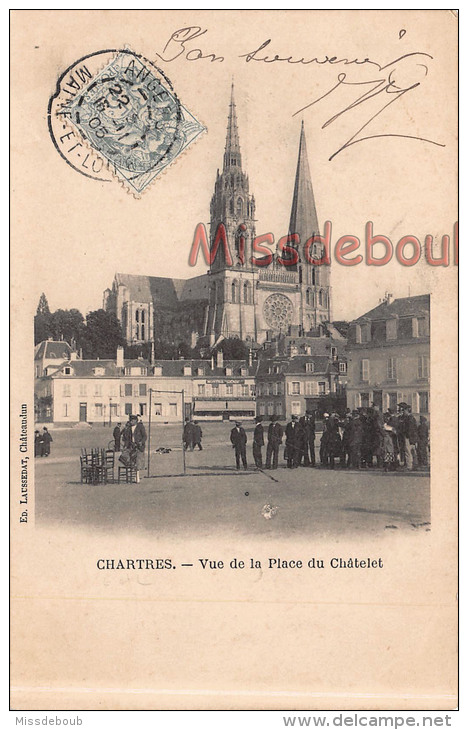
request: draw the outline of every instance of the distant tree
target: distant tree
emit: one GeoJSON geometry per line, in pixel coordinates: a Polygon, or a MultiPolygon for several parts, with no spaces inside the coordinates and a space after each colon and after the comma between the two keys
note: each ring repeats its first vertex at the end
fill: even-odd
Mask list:
{"type": "Polygon", "coordinates": [[[218,348],[222,350],[225,359],[240,360],[246,360],[249,355],[249,348],[242,340],[233,337],[224,339],[220,344],[218,348]]]}
{"type": "Polygon", "coordinates": [[[130,345],[126,345],[124,349],[125,359],[136,359],[140,357],[149,360],[151,356],[151,343],[145,342],[145,343],[130,345]]]}
{"type": "Polygon", "coordinates": [[[37,315],[41,314],[45,315],[49,315],[50,311],[47,298],[45,294],[46,293],[42,293],[40,297],[36,313],[37,315]]]}
{"type": "Polygon", "coordinates": [[[51,315],[46,295],[42,293],[39,301],[34,320],[34,341],[36,345],[52,336],[50,324],[51,315]]]}
{"type": "Polygon", "coordinates": [[[104,359],[115,358],[118,345],[125,346],[125,340],[122,334],[121,326],[115,314],[101,309],[88,313],[86,319],[86,323],[82,331],[80,341],[83,351],[83,358],[88,359],[104,359]]]}
{"type": "Polygon", "coordinates": [[[76,309],[65,310],[59,309],[50,315],[50,328],[52,337],[56,340],[64,340],[70,344],[74,341],[77,345],[81,345],[81,337],[83,332],[84,322],[83,315],[76,309]]]}

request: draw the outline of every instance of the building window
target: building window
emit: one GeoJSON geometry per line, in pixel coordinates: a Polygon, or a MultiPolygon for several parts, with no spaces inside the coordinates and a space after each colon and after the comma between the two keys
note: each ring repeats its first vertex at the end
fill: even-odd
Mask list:
{"type": "Polygon", "coordinates": [[[387,379],[390,380],[396,380],[397,378],[397,359],[394,357],[392,357],[387,360],[387,379]]]}
{"type": "Polygon", "coordinates": [[[258,406],[258,415],[265,415],[265,408],[264,404],[260,403],[258,406]]]}
{"type": "Polygon", "coordinates": [[[79,395],[82,396],[86,396],[87,394],[87,388],[86,384],[80,384],[79,389],[79,395]]]}
{"type": "Polygon", "coordinates": [[[360,396],[360,403],[361,407],[368,408],[370,404],[370,398],[369,393],[361,393],[360,396]]]}
{"type": "Polygon", "coordinates": [[[130,403],[125,403],[125,415],[131,415],[132,413],[132,404],[130,403]]]}
{"type": "Polygon", "coordinates": [[[232,303],[237,303],[238,301],[238,286],[236,281],[233,281],[231,287],[231,297],[232,303]]]}
{"type": "Polygon", "coordinates": [[[133,390],[132,388],[132,384],[125,384],[124,387],[124,395],[127,397],[131,397],[132,395],[133,390]]]}
{"type": "Polygon", "coordinates": [[[292,401],[291,406],[291,413],[295,415],[299,415],[301,411],[301,402],[299,401],[292,401]]]}
{"type": "Polygon", "coordinates": [[[154,415],[157,416],[161,416],[162,414],[162,404],[160,403],[155,403],[154,406],[154,415]]]}
{"type": "Polygon", "coordinates": [[[200,396],[204,396],[205,394],[205,384],[198,384],[198,395],[200,396]]]}
{"type": "Polygon", "coordinates": [[[324,382],[319,382],[318,385],[318,394],[321,395],[325,395],[326,393],[326,383],[324,382]]]}
{"type": "Polygon", "coordinates": [[[63,397],[70,397],[71,395],[71,389],[70,384],[64,384],[63,387],[62,393],[63,397]]]}
{"type": "Polygon", "coordinates": [[[169,416],[173,417],[177,417],[177,403],[169,403],[169,416]]]}
{"type": "Polygon", "coordinates": [[[364,382],[368,382],[370,377],[370,373],[369,360],[367,359],[362,359],[360,362],[360,380],[364,382]]]}
{"type": "Polygon", "coordinates": [[[71,374],[71,368],[68,366],[67,365],[64,369],[64,374],[69,375],[71,374]]]}
{"type": "Polygon", "coordinates": [[[139,406],[139,414],[142,416],[146,416],[147,410],[147,404],[145,403],[140,403],[139,406]]]}
{"type": "Polygon", "coordinates": [[[418,378],[423,379],[427,379],[429,376],[429,360],[428,356],[423,355],[418,357],[418,378]]]}
{"type": "Polygon", "coordinates": [[[255,384],[251,384],[250,387],[250,395],[253,397],[255,397],[256,392],[256,388],[255,384]]]}
{"type": "Polygon", "coordinates": [[[312,381],[307,381],[305,384],[305,393],[307,396],[311,396],[314,395],[314,382],[312,381]]]}
{"type": "Polygon", "coordinates": [[[218,396],[219,394],[219,383],[213,383],[212,386],[213,396],[218,396]]]}
{"type": "Polygon", "coordinates": [[[63,406],[63,417],[68,417],[68,403],[64,403],[63,406]]]}
{"type": "Polygon", "coordinates": [[[315,369],[315,365],[313,362],[309,362],[307,363],[306,364],[306,372],[313,373],[315,369]]]}
{"type": "Polygon", "coordinates": [[[245,282],[243,286],[244,296],[244,303],[249,304],[251,301],[250,290],[250,286],[249,282],[245,282]]]}
{"type": "Polygon", "coordinates": [[[102,396],[102,385],[100,384],[95,384],[94,395],[97,396],[102,396]]]}
{"type": "Polygon", "coordinates": [[[246,384],[242,385],[242,397],[248,397],[249,393],[248,385],[244,385],[246,384]]]}
{"type": "Polygon", "coordinates": [[[230,383],[226,384],[226,395],[233,395],[233,384],[228,384],[230,383]]]}
{"type": "Polygon", "coordinates": [[[339,370],[340,374],[346,374],[347,372],[347,363],[345,362],[340,362],[339,365],[339,370]]]}
{"type": "Polygon", "coordinates": [[[387,394],[387,407],[393,411],[391,412],[395,412],[397,408],[398,402],[398,394],[395,392],[391,392],[387,394]]]}
{"type": "Polygon", "coordinates": [[[291,392],[293,395],[297,395],[300,394],[300,382],[294,381],[291,384],[291,392]]]}
{"type": "Polygon", "coordinates": [[[103,407],[101,403],[96,403],[95,406],[95,413],[96,417],[102,417],[103,411],[103,407]]]}
{"type": "Polygon", "coordinates": [[[386,339],[389,340],[393,340],[397,339],[397,320],[395,319],[390,319],[386,321],[386,339]]]}
{"type": "Polygon", "coordinates": [[[360,341],[362,343],[366,343],[370,341],[370,328],[368,324],[362,324],[360,327],[360,336],[361,334],[360,341]]]}
{"type": "Polygon", "coordinates": [[[139,386],[139,395],[142,396],[146,396],[147,394],[147,385],[143,383],[140,383],[139,386]]]}
{"type": "Polygon", "coordinates": [[[240,372],[242,376],[246,376],[248,373],[248,372],[247,368],[243,367],[242,366],[240,372]]]}
{"type": "Polygon", "coordinates": [[[429,411],[429,393],[425,391],[423,392],[419,392],[419,413],[423,414],[427,414],[429,411]]]}

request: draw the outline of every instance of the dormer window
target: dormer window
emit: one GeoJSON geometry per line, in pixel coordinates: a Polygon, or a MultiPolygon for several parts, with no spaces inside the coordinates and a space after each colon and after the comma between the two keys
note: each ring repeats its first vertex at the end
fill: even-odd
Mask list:
{"type": "Polygon", "coordinates": [[[157,365],[157,366],[154,367],[154,376],[162,377],[162,366],[157,365]]]}
{"type": "Polygon", "coordinates": [[[203,367],[199,367],[197,370],[197,375],[199,376],[203,376],[205,373],[205,371],[203,367]]]}
{"type": "Polygon", "coordinates": [[[240,372],[241,372],[242,377],[243,376],[245,376],[249,373],[248,372],[246,367],[242,367],[240,372]]]}
{"type": "Polygon", "coordinates": [[[306,365],[306,372],[311,373],[313,373],[315,370],[315,364],[312,362],[307,362],[306,365]]]}
{"type": "Polygon", "coordinates": [[[183,371],[184,376],[191,376],[192,372],[191,366],[189,365],[185,365],[183,371]]]}
{"type": "Polygon", "coordinates": [[[95,367],[93,370],[93,374],[96,376],[101,376],[105,374],[105,369],[102,367],[95,367]]]}
{"type": "Polygon", "coordinates": [[[69,366],[65,366],[67,367],[64,367],[63,371],[65,375],[71,375],[71,367],[69,366]]]}
{"type": "Polygon", "coordinates": [[[230,376],[232,375],[232,367],[226,367],[225,370],[225,375],[230,376]]]}

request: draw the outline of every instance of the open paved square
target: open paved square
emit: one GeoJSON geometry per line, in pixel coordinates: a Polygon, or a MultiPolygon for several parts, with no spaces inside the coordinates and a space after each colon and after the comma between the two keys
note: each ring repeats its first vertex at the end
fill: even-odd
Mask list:
{"type": "MultiPolygon", "coordinates": [[[[38,527],[58,525],[102,531],[146,532],[159,535],[203,537],[216,535],[251,536],[275,539],[364,535],[380,535],[389,530],[425,531],[430,529],[430,480],[427,474],[410,473],[384,474],[381,470],[353,471],[343,469],[307,468],[287,469],[281,446],[279,469],[260,472],[253,467],[252,448],[253,425],[246,425],[249,471],[236,471],[234,453],[229,441],[231,423],[204,423],[203,428],[203,451],[186,452],[186,473],[183,472],[183,454],[180,442],[180,427],[165,425],[151,426],[151,476],[143,476],[139,484],[115,483],[93,485],[80,483],[80,451],[82,447],[106,447],[111,439],[111,428],[104,426],[95,426],[84,429],[55,429],[50,458],[35,458],[36,523],[38,527]],[[275,509],[272,518],[264,517],[266,504],[275,509]],[[170,454],[154,453],[160,447],[171,448],[170,454]]],[[[320,433],[315,443],[318,451],[320,433]]]]}

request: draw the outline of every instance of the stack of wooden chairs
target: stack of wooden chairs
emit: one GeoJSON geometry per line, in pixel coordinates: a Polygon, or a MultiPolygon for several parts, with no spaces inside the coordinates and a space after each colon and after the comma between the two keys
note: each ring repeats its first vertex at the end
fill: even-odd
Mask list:
{"type": "Polygon", "coordinates": [[[110,449],[104,449],[94,448],[89,450],[82,448],[80,457],[81,477],[81,483],[91,484],[95,484],[115,482],[115,476],[114,472],[115,464],[115,452],[110,449]]]}

